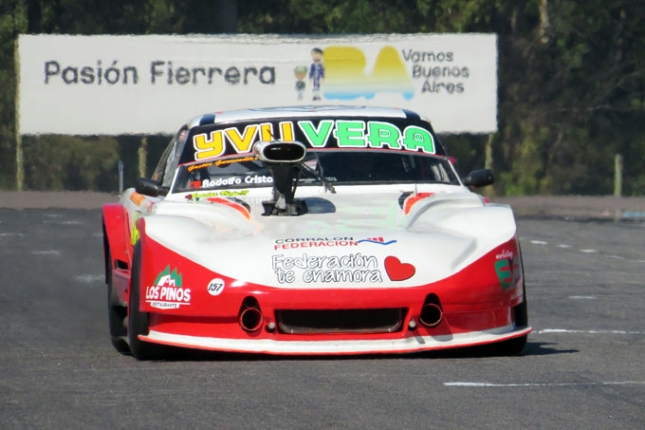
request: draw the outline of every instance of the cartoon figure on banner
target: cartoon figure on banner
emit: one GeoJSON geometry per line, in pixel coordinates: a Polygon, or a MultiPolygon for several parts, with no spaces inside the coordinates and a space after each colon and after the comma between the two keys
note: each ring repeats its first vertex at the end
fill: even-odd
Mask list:
{"type": "Polygon", "coordinates": [[[306,86],[305,79],[307,75],[307,66],[301,65],[295,68],[294,72],[296,79],[296,89],[298,96],[297,100],[302,100],[304,95],[304,91],[306,86]]]}
{"type": "Polygon", "coordinates": [[[309,72],[309,79],[313,86],[313,100],[316,101],[321,100],[321,84],[323,83],[325,75],[324,72],[324,67],[322,63],[323,57],[323,51],[319,48],[313,48],[311,52],[312,62],[309,72]]]}

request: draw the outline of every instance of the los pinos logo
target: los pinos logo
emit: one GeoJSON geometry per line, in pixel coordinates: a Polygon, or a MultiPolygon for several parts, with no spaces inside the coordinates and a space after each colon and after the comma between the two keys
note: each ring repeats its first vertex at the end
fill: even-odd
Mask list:
{"type": "Polygon", "coordinates": [[[154,282],[154,285],[146,287],[146,301],[152,307],[160,309],[178,309],[181,305],[190,305],[191,295],[191,289],[182,287],[182,274],[178,272],[176,268],[171,271],[169,264],[162,272],[160,272],[154,282]]]}

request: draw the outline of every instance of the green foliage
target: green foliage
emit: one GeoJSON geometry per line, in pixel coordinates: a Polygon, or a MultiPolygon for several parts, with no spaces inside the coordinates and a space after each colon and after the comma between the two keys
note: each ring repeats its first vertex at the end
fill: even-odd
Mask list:
{"type": "Polygon", "coordinates": [[[455,158],[457,171],[462,175],[466,175],[471,171],[477,169],[485,168],[485,155],[484,153],[487,136],[450,134],[448,135],[440,136],[440,140],[450,155],[455,158]]]}
{"type": "Polygon", "coordinates": [[[26,21],[24,9],[21,5],[5,5],[1,8],[0,21],[0,188],[13,188],[15,184],[15,162],[16,158],[15,151],[15,101],[16,87],[14,53],[15,37],[26,29],[26,21]]]}
{"type": "Polygon", "coordinates": [[[514,160],[510,171],[501,173],[498,187],[502,188],[502,194],[513,196],[532,194],[549,193],[541,188],[546,185],[540,182],[541,172],[544,168],[544,161],[541,153],[542,143],[549,133],[548,129],[544,128],[540,129],[535,129],[533,125],[527,123],[515,134],[515,138],[520,141],[510,149],[514,152],[512,156],[514,160]]]}
{"type": "Polygon", "coordinates": [[[74,191],[85,190],[112,191],[118,188],[118,143],[116,139],[107,137],[85,138],[54,136],[47,135],[34,138],[24,138],[23,143],[25,163],[25,188],[33,190],[50,190],[54,191],[69,190],[74,191]]]}
{"type": "MultiPolygon", "coordinates": [[[[645,1],[588,0],[584,5],[572,0],[364,0],[124,0],[116,4],[102,0],[14,0],[1,3],[0,9],[0,188],[15,188],[15,99],[14,41],[20,33],[109,34],[218,33],[236,26],[239,33],[328,34],[491,32],[498,34],[498,59],[499,130],[493,138],[493,165],[497,178],[496,193],[512,195],[537,194],[611,194],[613,190],[613,156],[621,153],[625,159],[624,194],[645,196],[645,1]],[[237,22],[232,25],[225,19],[237,7],[237,22]]],[[[127,186],[137,178],[137,152],[141,137],[120,136],[114,139],[86,139],[58,136],[25,137],[25,186],[32,189],[116,189],[116,162],[123,159],[127,186]]],[[[457,159],[461,173],[485,166],[484,150],[488,136],[443,136],[443,142],[457,159]]],[[[148,168],[169,138],[148,135],[148,168]]]]}

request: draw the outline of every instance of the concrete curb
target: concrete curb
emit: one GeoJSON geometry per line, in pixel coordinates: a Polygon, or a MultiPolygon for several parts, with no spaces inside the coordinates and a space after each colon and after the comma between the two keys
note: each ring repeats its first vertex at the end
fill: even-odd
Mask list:
{"type": "Polygon", "coordinates": [[[52,192],[30,191],[19,192],[7,191],[0,191],[0,208],[15,209],[38,209],[55,208],[78,209],[93,209],[100,208],[103,204],[117,202],[118,198],[117,194],[90,192],[52,192]]]}
{"type": "Polygon", "coordinates": [[[508,204],[513,208],[517,218],[530,217],[576,218],[604,220],[645,220],[645,197],[588,196],[529,196],[525,197],[509,197],[491,198],[492,202],[508,204]]]}

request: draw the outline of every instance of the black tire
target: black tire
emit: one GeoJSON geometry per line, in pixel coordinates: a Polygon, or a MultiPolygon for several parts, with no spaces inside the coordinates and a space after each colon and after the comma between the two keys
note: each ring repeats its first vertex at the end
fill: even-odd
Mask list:
{"type": "MultiPolygon", "coordinates": [[[[517,328],[528,327],[529,323],[527,298],[525,285],[523,260],[521,257],[521,246],[519,250],[523,284],[522,286],[523,290],[523,302],[514,307],[515,325],[517,328]]],[[[500,355],[519,355],[525,347],[528,339],[528,334],[519,338],[512,339],[501,343],[497,346],[500,355]]],[[[518,247],[520,246],[518,242],[518,247]]]]}
{"type": "Polygon", "coordinates": [[[149,360],[162,358],[165,354],[166,350],[163,346],[146,342],[139,339],[138,335],[147,335],[149,332],[149,314],[139,311],[139,299],[141,287],[140,275],[142,255],[140,242],[134,246],[134,256],[132,266],[129,301],[128,312],[128,328],[127,333],[130,350],[135,358],[139,360],[149,360]]]}
{"type": "Polygon", "coordinates": [[[515,319],[515,323],[516,327],[528,327],[529,323],[528,313],[528,309],[526,291],[525,285],[523,283],[523,302],[518,305],[514,308],[515,319]]]}
{"type": "Polygon", "coordinates": [[[496,355],[503,356],[512,356],[520,354],[526,346],[528,335],[526,335],[521,337],[502,342],[497,347],[496,355]]]}
{"type": "MultiPolygon", "coordinates": [[[[527,335],[521,337],[505,341],[498,344],[494,345],[494,355],[505,356],[519,355],[525,347],[529,336],[527,335]]],[[[528,309],[525,284],[523,281],[523,302],[514,307],[515,323],[516,328],[528,327],[528,309]]]]}
{"type": "Polygon", "coordinates": [[[129,348],[127,343],[124,339],[127,334],[127,330],[124,323],[127,312],[126,308],[119,302],[117,294],[113,287],[113,273],[110,248],[106,252],[106,272],[108,318],[110,339],[113,346],[118,352],[123,353],[129,352],[129,348]]]}

